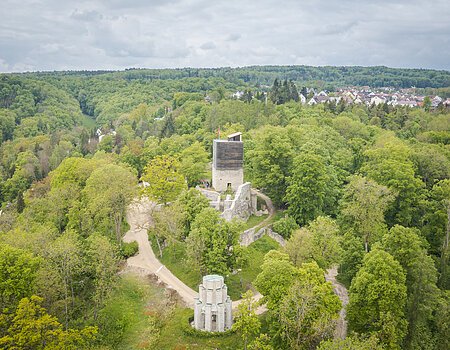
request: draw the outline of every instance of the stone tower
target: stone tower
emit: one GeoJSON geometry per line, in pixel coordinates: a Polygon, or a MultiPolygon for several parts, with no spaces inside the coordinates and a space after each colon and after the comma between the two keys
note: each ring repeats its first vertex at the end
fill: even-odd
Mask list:
{"type": "Polygon", "coordinates": [[[218,275],[208,275],[203,277],[203,282],[199,287],[199,297],[195,298],[194,317],[194,328],[199,330],[221,332],[231,328],[232,324],[232,303],[230,298],[227,294],[227,287],[224,283],[223,277],[218,275]]]}
{"type": "Polygon", "coordinates": [[[227,190],[231,190],[235,192],[239,186],[243,184],[243,150],[242,133],[237,133],[228,135],[228,140],[215,139],[213,143],[213,153],[212,176],[212,185],[216,191],[223,192],[227,190]]]}

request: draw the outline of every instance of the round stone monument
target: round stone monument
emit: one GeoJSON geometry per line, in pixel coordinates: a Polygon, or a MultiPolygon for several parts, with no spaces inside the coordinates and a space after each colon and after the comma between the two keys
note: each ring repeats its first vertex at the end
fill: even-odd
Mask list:
{"type": "Polygon", "coordinates": [[[199,287],[199,297],[195,298],[194,315],[194,328],[201,330],[212,332],[222,332],[232,327],[232,303],[230,298],[227,294],[227,287],[224,283],[224,277],[217,275],[205,275],[199,287]]]}

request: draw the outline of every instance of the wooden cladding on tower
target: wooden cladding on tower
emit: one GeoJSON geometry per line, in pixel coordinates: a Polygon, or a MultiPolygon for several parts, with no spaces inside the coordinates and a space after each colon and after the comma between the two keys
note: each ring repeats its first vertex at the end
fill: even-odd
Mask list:
{"type": "Polygon", "coordinates": [[[235,170],[243,168],[243,141],[214,140],[213,165],[215,169],[222,170],[235,170]]]}

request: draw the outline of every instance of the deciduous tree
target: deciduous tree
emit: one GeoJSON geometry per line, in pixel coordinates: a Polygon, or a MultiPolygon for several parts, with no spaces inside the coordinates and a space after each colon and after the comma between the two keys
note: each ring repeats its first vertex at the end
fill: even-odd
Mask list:
{"type": "Polygon", "coordinates": [[[341,255],[341,237],[339,233],[339,229],[335,221],[327,217],[318,216],[316,220],[312,221],[308,226],[294,232],[292,236],[286,243],[285,250],[289,255],[294,264],[299,267],[302,263],[316,261],[321,268],[326,269],[339,262],[341,255]]]}
{"type": "Polygon", "coordinates": [[[98,329],[94,327],[86,327],[80,330],[72,329],[63,330],[63,326],[58,321],[56,317],[49,315],[45,309],[41,306],[43,299],[34,295],[30,298],[25,298],[21,300],[15,313],[8,327],[7,334],[0,338],[0,347],[4,349],[25,349],[48,350],[66,349],[67,350],[78,350],[92,344],[98,329]]]}
{"type": "Polygon", "coordinates": [[[117,276],[118,262],[118,258],[117,253],[114,247],[106,237],[99,234],[94,234],[87,238],[87,248],[86,252],[87,270],[91,273],[93,278],[94,290],[92,298],[94,302],[94,318],[97,319],[98,311],[103,306],[105,301],[114,287],[117,276]]]}
{"type": "Polygon", "coordinates": [[[404,312],[406,303],[407,292],[405,283],[406,281],[405,272],[399,263],[388,253],[380,249],[376,249],[365,255],[363,265],[356,275],[352,282],[349,292],[349,303],[347,307],[347,318],[349,322],[349,330],[364,334],[375,333],[380,340],[382,344],[392,349],[399,349],[407,330],[407,323],[404,312]]]}
{"type": "Polygon", "coordinates": [[[20,299],[30,296],[33,291],[34,285],[34,281],[39,265],[39,259],[35,257],[30,253],[24,250],[12,247],[12,246],[4,244],[0,244],[0,310],[6,307],[9,308],[13,308],[16,306],[20,299]]]}
{"type": "Polygon", "coordinates": [[[261,273],[255,278],[254,285],[263,296],[269,308],[274,310],[279,305],[280,301],[298,276],[300,271],[289,261],[289,255],[280,252],[272,251],[265,255],[263,264],[261,267],[261,273]]]}
{"type": "Polygon", "coordinates": [[[397,223],[406,226],[417,225],[419,221],[419,203],[423,198],[425,184],[415,175],[414,165],[410,158],[410,149],[401,143],[388,142],[382,147],[380,147],[366,151],[365,154],[368,158],[368,162],[361,169],[366,176],[376,181],[377,183],[388,187],[396,196],[395,200],[389,205],[386,215],[387,223],[392,225],[397,223]]]}
{"type": "Polygon", "coordinates": [[[120,245],[122,237],[122,226],[126,209],[128,205],[137,193],[136,176],[129,168],[115,164],[108,164],[93,171],[86,183],[83,194],[87,210],[93,220],[94,226],[101,232],[107,232],[109,228],[114,230],[116,242],[120,245]]]}
{"type": "Polygon", "coordinates": [[[142,178],[142,180],[148,183],[148,186],[143,189],[143,193],[153,199],[160,203],[166,204],[169,202],[174,201],[186,186],[185,180],[180,171],[180,166],[178,161],[174,157],[168,156],[157,156],[146,166],[142,178]]]}
{"type": "Polygon", "coordinates": [[[325,281],[323,269],[322,271],[315,262],[308,264],[304,264],[299,270],[300,274],[282,299],[279,307],[278,314],[282,337],[289,346],[290,349],[311,349],[316,347],[323,339],[327,339],[332,337],[341,306],[340,300],[334,293],[331,284],[325,281]]]}
{"type": "Polygon", "coordinates": [[[186,179],[187,183],[189,187],[193,187],[199,184],[200,180],[204,179],[207,175],[208,158],[208,154],[200,142],[196,142],[191,145],[182,151],[180,155],[180,171],[186,179]]]}
{"type": "Polygon", "coordinates": [[[353,335],[352,336],[348,336],[344,339],[336,339],[324,341],[320,344],[317,350],[383,350],[384,348],[379,344],[379,340],[374,335],[368,338],[360,337],[353,335]]]}
{"type": "Polygon", "coordinates": [[[350,229],[363,239],[366,252],[369,252],[369,245],[381,238],[382,234],[386,229],[384,214],[390,204],[394,199],[392,192],[386,187],[378,184],[374,181],[357,175],[350,177],[350,183],[345,187],[343,197],[341,201],[341,218],[344,228],[350,229]]]}
{"type": "Polygon", "coordinates": [[[235,315],[235,320],[233,325],[233,329],[240,333],[242,338],[244,342],[244,349],[246,350],[249,339],[253,336],[259,333],[261,327],[261,323],[256,313],[256,310],[258,306],[258,302],[253,299],[253,292],[249,290],[243,294],[241,303],[238,305],[238,309],[235,315]]]}
{"type": "Polygon", "coordinates": [[[188,254],[192,261],[198,264],[203,272],[226,275],[238,266],[242,253],[239,243],[240,224],[236,222],[226,222],[214,208],[204,208],[197,216],[192,224],[192,230],[186,241],[188,254]]]}
{"type": "Polygon", "coordinates": [[[408,331],[404,341],[404,349],[411,349],[426,348],[428,344],[433,343],[432,328],[433,314],[437,305],[439,295],[437,285],[437,271],[434,265],[433,259],[427,255],[424,242],[419,236],[420,230],[408,228],[396,225],[383,238],[381,242],[381,247],[398,261],[406,272],[407,299],[406,310],[406,314],[408,322],[408,331]]]}
{"type": "Polygon", "coordinates": [[[295,157],[291,176],[287,181],[288,185],[285,198],[288,205],[288,213],[300,224],[305,224],[314,219],[320,215],[327,214],[325,208],[330,206],[336,201],[337,193],[335,174],[331,168],[326,166],[324,159],[319,155],[308,152],[295,157]]]}

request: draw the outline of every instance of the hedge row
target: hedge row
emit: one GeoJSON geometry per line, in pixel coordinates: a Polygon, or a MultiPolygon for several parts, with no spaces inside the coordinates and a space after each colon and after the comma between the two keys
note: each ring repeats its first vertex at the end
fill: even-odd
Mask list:
{"type": "Polygon", "coordinates": [[[209,332],[195,329],[195,328],[191,326],[191,324],[194,318],[193,313],[188,317],[187,321],[184,317],[182,320],[181,328],[184,334],[191,336],[204,338],[219,337],[223,337],[228,336],[236,332],[232,329],[227,330],[223,332],[209,332]]]}

